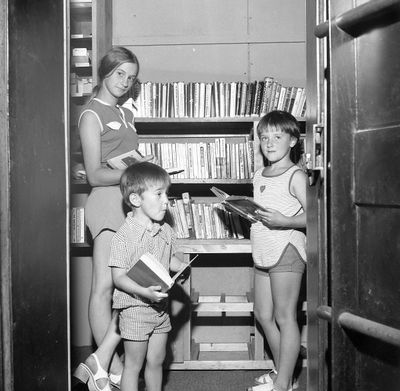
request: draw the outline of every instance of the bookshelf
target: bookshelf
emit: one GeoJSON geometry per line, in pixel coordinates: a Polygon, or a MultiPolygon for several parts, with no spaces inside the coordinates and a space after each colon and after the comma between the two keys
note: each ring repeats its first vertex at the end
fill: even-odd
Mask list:
{"type": "MultiPolygon", "coordinates": [[[[259,369],[272,368],[273,364],[265,352],[263,336],[255,321],[253,313],[253,267],[251,255],[251,246],[248,233],[249,224],[241,220],[244,238],[239,239],[235,234],[217,238],[212,235],[199,236],[194,232],[190,232],[189,237],[182,237],[174,216],[172,222],[179,237],[178,242],[187,262],[198,253],[200,258],[192,264],[190,277],[181,285],[171,292],[171,318],[174,330],[171,339],[171,356],[166,364],[168,368],[177,370],[234,369],[259,369]]],[[[248,143],[252,147],[244,150],[251,151],[252,157],[248,162],[248,169],[245,176],[241,177],[226,167],[224,175],[201,175],[194,178],[186,171],[173,178],[170,193],[170,199],[180,199],[183,192],[188,192],[193,202],[199,204],[210,204],[217,201],[210,190],[214,184],[231,194],[251,195],[252,191],[251,179],[254,171],[263,164],[261,156],[257,149],[258,142],[254,142],[254,130],[259,120],[258,116],[242,117],[202,118],[137,118],[135,122],[141,143],[174,145],[177,150],[165,149],[169,155],[181,155],[184,168],[189,169],[185,163],[193,160],[183,155],[187,148],[178,149],[177,144],[210,144],[223,137],[228,152],[227,145],[241,142],[248,143]]],[[[234,149],[230,149],[230,163],[232,163],[234,149]]],[[[300,119],[302,128],[304,132],[304,120],[300,119]]],[[[210,154],[212,160],[218,160],[215,155],[210,154]]],[[[225,163],[229,161],[226,152],[225,163]]]]}
{"type": "MultiPolygon", "coordinates": [[[[206,36],[190,26],[190,35],[185,30],[171,38],[165,14],[174,17],[169,11],[159,12],[162,8],[175,9],[174,2],[160,3],[160,10],[142,3],[135,2],[113,2],[113,31],[108,33],[113,45],[124,45],[137,54],[141,63],[140,79],[158,81],[152,85],[146,82],[145,89],[159,95],[163,84],[169,83],[173,90],[173,80],[184,78],[183,91],[194,96],[194,90],[190,91],[193,80],[204,80],[204,84],[214,83],[213,78],[224,82],[224,88],[236,77],[243,82],[253,80],[264,80],[265,72],[274,74],[283,86],[302,85],[303,43],[299,41],[298,36],[285,36],[283,46],[281,37],[276,36],[276,31],[291,35],[292,30],[285,27],[293,24],[291,19],[301,21],[300,6],[293,7],[296,12],[284,23],[279,22],[278,29],[274,28],[273,42],[264,42],[257,32],[253,39],[248,36],[248,27],[242,21],[260,20],[257,24],[265,30],[265,21],[257,19],[271,13],[257,11],[258,7],[268,7],[262,2],[251,3],[250,15],[245,14],[246,10],[239,4],[233,8],[239,24],[231,23],[225,28],[234,28],[235,32],[223,32],[226,9],[232,8],[228,1],[212,5],[209,11],[199,10],[207,19],[221,12],[221,17],[216,18],[215,32],[208,22],[199,26],[207,30],[206,36]],[[208,37],[210,27],[215,38],[208,37]],[[293,66],[292,56],[299,60],[293,66]],[[290,58],[281,58],[287,52],[290,58]],[[143,14],[148,9],[148,15],[143,14]]],[[[272,367],[272,363],[265,354],[263,338],[253,318],[251,245],[248,238],[189,238],[178,239],[187,260],[200,253],[199,259],[194,262],[190,278],[171,291],[171,309],[173,328],[171,335],[171,351],[165,365],[172,369],[256,369],[272,367]]],[[[228,144],[236,144],[243,140],[252,140],[254,129],[259,119],[259,115],[236,115],[236,111],[226,110],[224,115],[204,111],[204,116],[196,115],[196,109],[174,110],[172,115],[155,109],[150,117],[149,108],[136,113],[135,123],[141,142],[168,144],[173,145],[189,142],[210,144],[214,138],[225,138],[228,144]]],[[[235,177],[227,175],[186,175],[172,178],[171,197],[180,198],[183,192],[189,192],[195,202],[210,202],[211,193],[209,189],[214,185],[231,194],[251,195],[251,175],[235,177]]],[[[73,254],[86,254],[79,259],[82,264],[91,255],[89,243],[73,245],[73,254]]],[[[74,181],[72,188],[75,193],[86,194],[90,189],[84,179],[74,181]]],[[[193,11],[198,5],[193,1],[181,11],[196,16],[196,26],[199,13],[193,11]]],[[[254,145],[254,169],[263,162],[254,145]]],[[[184,28],[186,18],[179,17],[179,22],[173,24],[173,30],[184,28]]],[[[175,94],[177,101],[182,101],[182,81],[175,94]]],[[[86,98],[76,97],[74,102],[83,102],[86,98]]],[[[168,155],[181,155],[173,149],[168,155]]],[[[103,32],[98,33],[99,38],[108,35],[103,32]]],[[[94,46],[92,54],[101,52],[94,46]]],[[[293,14],[291,5],[291,12],[285,12],[285,16],[293,14]]],[[[275,0],[276,8],[283,7],[275,0]]],[[[109,29],[104,23],[103,30],[109,29]]],[[[142,102],[147,98],[142,94],[142,102]]],[[[92,44],[97,41],[92,37],[92,44]]]]}

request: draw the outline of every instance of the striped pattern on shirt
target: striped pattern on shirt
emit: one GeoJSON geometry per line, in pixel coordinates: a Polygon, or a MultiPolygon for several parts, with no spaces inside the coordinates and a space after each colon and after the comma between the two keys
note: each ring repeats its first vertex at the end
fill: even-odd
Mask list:
{"type": "MultiPolygon", "coordinates": [[[[170,225],[166,223],[160,224],[154,223],[151,230],[148,229],[135,219],[133,214],[130,211],[123,224],[113,237],[111,244],[111,251],[109,265],[111,267],[123,268],[129,270],[140,258],[145,253],[149,252],[153,254],[168,271],[169,269],[171,257],[176,251],[176,236],[170,225]]],[[[113,308],[117,309],[126,308],[130,306],[144,306],[148,307],[152,304],[144,298],[137,295],[131,295],[115,288],[113,296],[113,308]]]]}
{"type": "MultiPolygon", "coordinates": [[[[251,232],[252,254],[255,265],[259,267],[271,267],[278,262],[284,250],[289,243],[293,244],[305,262],[306,256],[305,246],[306,238],[304,233],[298,230],[292,229],[271,229],[260,222],[251,225],[251,232]]],[[[290,185],[294,172],[301,169],[298,166],[294,165],[280,175],[268,177],[262,176],[263,168],[259,169],[255,174],[253,179],[254,199],[257,203],[265,207],[274,209],[286,216],[294,216],[303,213],[303,208],[297,198],[290,193],[290,185]]]]}

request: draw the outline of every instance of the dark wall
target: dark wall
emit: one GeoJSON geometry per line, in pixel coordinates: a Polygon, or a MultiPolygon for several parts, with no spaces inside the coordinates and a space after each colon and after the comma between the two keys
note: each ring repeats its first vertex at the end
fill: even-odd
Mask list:
{"type": "Polygon", "coordinates": [[[9,1],[9,74],[11,185],[11,273],[13,334],[12,339],[15,390],[66,390],[68,386],[67,294],[66,191],[64,111],[63,2],[51,0],[9,1]]]}

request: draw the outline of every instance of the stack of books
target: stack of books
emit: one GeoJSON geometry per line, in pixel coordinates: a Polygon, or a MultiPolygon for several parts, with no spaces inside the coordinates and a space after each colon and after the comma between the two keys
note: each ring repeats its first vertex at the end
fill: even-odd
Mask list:
{"type": "Polygon", "coordinates": [[[90,50],[86,48],[73,48],[72,51],[71,61],[71,65],[76,68],[85,67],[89,67],[91,64],[91,50],[90,50]]]}
{"type": "Polygon", "coordinates": [[[84,207],[71,207],[71,222],[70,226],[71,232],[70,242],[73,244],[82,244],[87,242],[86,227],[85,220],[84,207]]]}
{"type": "Polygon", "coordinates": [[[248,237],[248,226],[237,214],[230,211],[219,202],[194,202],[188,192],[182,193],[182,199],[172,199],[169,204],[167,221],[175,228],[178,238],[215,239],[243,239],[248,237]]]}

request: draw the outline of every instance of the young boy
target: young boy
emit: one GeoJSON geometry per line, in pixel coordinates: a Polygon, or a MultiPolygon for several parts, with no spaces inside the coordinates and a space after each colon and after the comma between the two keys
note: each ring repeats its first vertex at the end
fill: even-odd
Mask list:
{"type": "Polygon", "coordinates": [[[167,172],[159,166],[148,162],[142,162],[133,165],[126,169],[121,178],[120,185],[124,201],[131,209],[124,223],[114,236],[111,245],[111,252],[109,265],[112,269],[113,280],[115,287],[113,298],[113,308],[119,310],[119,330],[124,341],[125,359],[121,383],[121,391],[138,391],[138,385],[139,373],[145,360],[146,364],[144,375],[147,391],[161,391],[162,385],[162,366],[165,356],[168,333],[171,329],[170,319],[167,310],[167,293],[163,293],[160,286],[142,287],[127,276],[127,272],[139,259],[143,254],[150,251],[165,268],[174,272],[178,271],[186,265],[175,256],[176,250],[176,238],[171,226],[163,221],[168,205],[167,191],[170,185],[170,178],[167,172]]]}

